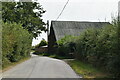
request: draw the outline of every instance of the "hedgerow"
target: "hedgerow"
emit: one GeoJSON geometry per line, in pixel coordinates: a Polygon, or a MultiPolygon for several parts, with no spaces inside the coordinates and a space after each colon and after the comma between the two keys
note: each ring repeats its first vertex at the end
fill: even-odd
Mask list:
{"type": "Polygon", "coordinates": [[[80,34],[81,35],[75,38],[75,37],[68,38],[70,37],[66,37],[60,40],[59,43],[63,44],[62,45],[58,44],[58,49],[60,49],[59,53],[62,54],[64,51],[64,54],[67,54],[71,52],[71,48],[70,47],[74,48],[74,55],[76,59],[89,63],[96,67],[103,68],[107,71],[112,73],[115,77],[120,77],[120,71],[119,73],[120,69],[119,67],[120,65],[120,22],[118,20],[114,20],[112,24],[112,25],[105,26],[102,28],[97,29],[95,28],[91,28],[86,30],[80,34]],[[71,43],[74,43],[74,46],[68,45],[69,44],[71,43]],[[67,45],[67,48],[66,46],[67,45]]]}
{"type": "Polygon", "coordinates": [[[61,56],[65,56],[70,58],[74,57],[70,55],[73,55],[70,53],[73,53],[75,49],[75,40],[78,38],[76,36],[66,35],[65,37],[57,41],[58,46],[56,47],[58,47],[57,50],[57,54],[61,56]]]}
{"type": "Polygon", "coordinates": [[[4,67],[10,63],[12,62],[16,62],[25,57],[28,57],[30,53],[32,40],[33,37],[27,30],[23,29],[24,28],[20,25],[22,24],[11,23],[2,23],[3,30],[2,31],[2,66],[4,67]]]}

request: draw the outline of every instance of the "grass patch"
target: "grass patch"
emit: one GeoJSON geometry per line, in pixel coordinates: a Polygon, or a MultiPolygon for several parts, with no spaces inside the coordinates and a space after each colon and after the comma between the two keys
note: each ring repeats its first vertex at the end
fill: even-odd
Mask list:
{"type": "Polygon", "coordinates": [[[59,59],[66,59],[67,57],[56,55],[54,54],[47,57],[49,57],[59,59]]]}
{"type": "Polygon", "coordinates": [[[77,60],[71,60],[73,61],[68,61],[68,64],[72,67],[74,71],[80,75],[81,75],[85,78],[110,78],[111,74],[107,73],[104,71],[102,71],[96,68],[89,64],[87,64],[77,60]]]}
{"type": "Polygon", "coordinates": [[[17,65],[31,58],[29,57],[25,58],[24,58],[17,62],[10,63],[5,65],[5,67],[2,67],[2,72],[4,72],[8,70],[17,65]]]}

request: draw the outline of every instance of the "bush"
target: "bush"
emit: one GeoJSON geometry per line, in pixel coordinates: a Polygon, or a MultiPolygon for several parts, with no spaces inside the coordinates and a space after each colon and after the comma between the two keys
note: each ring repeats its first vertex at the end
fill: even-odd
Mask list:
{"type": "Polygon", "coordinates": [[[36,48],[40,48],[38,47],[46,46],[48,44],[46,40],[45,42],[45,38],[44,40],[43,38],[39,44],[34,47],[36,48]]]}
{"type": "Polygon", "coordinates": [[[30,49],[31,51],[32,36],[29,32],[22,28],[21,24],[11,23],[2,23],[3,30],[2,31],[2,46],[3,44],[2,48],[2,52],[3,58],[2,56],[3,60],[2,62],[3,68],[7,63],[14,62],[18,61],[24,57],[28,57],[29,55],[30,49]]]}
{"type": "Polygon", "coordinates": [[[92,64],[93,66],[101,68],[107,70],[109,72],[114,73],[112,74],[116,77],[120,77],[120,67],[119,69],[120,65],[120,22],[118,20],[114,20],[112,25],[108,25],[102,28],[97,29],[95,28],[90,28],[81,33],[80,36],[76,37],[72,36],[66,36],[60,40],[58,42],[58,52],[61,56],[61,54],[64,56],[68,56],[69,53],[72,52],[75,54],[75,58],[77,58],[79,60],[92,64]]]}
{"type": "Polygon", "coordinates": [[[120,26],[118,21],[117,23],[114,23],[116,24],[106,26],[101,29],[89,29],[80,34],[78,41],[77,39],[76,44],[76,58],[78,58],[80,60],[91,63],[93,66],[102,67],[108,71],[113,73],[115,77],[116,76],[120,76],[120,71],[119,73],[120,67],[119,69],[120,63],[120,49],[119,44],[120,46],[120,41],[119,37],[120,38],[118,34],[120,32],[120,28],[119,28],[120,26]]]}
{"type": "Polygon", "coordinates": [[[77,37],[69,35],[67,36],[66,36],[63,38],[57,41],[58,45],[58,49],[57,52],[58,50],[57,54],[61,56],[64,56],[72,58],[73,57],[72,54],[69,53],[73,53],[75,49],[75,41],[77,37]]]}
{"type": "Polygon", "coordinates": [[[99,33],[99,30],[94,28],[90,29],[87,29],[85,32],[81,33],[81,34],[78,38],[78,40],[76,42],[76,58],[80,59],[81,60],[85,61],[89,59],[92,60],[89,62],[93,61],[93,55],[95,54],[96,40],[99,33]],[[91,56],[92,59],[90,59],[91,56]]]}

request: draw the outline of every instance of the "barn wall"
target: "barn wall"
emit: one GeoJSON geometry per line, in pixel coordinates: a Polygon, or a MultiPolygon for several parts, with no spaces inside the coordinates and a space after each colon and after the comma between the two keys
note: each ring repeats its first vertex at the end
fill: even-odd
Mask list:
{"type": "Polygon", "coordinates": [[[48,37],[48,53],[51,54],[57,53],[56,52],[56,47],[57,49],[56,45],[57,46],[56,40],[55,33],[51,24],[50,33],[48,37]]]}

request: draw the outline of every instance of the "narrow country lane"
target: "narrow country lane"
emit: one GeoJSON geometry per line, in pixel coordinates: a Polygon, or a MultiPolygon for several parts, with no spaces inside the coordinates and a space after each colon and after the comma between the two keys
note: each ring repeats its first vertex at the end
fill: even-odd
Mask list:
{"type": "Polygon", "coordinates": [[[3,78],[79,78],[79,76],[72,70],[70,66],[63,61],[61,60],[50,58],[49,57],[35,56],[34,55],[31,57],[32,58],[22,63],[7,71],[3,73],[3,78]]]}

